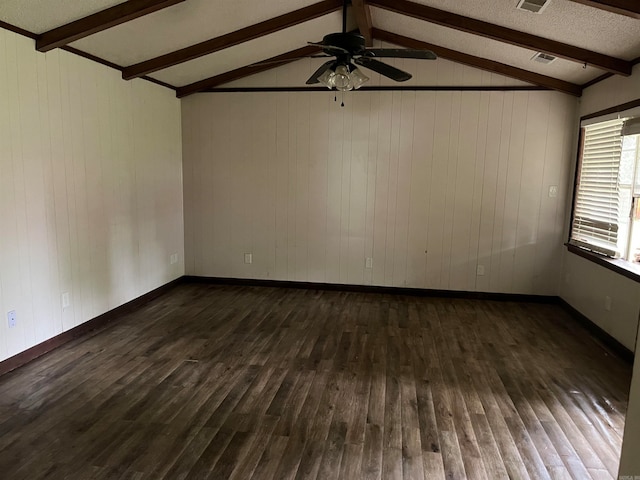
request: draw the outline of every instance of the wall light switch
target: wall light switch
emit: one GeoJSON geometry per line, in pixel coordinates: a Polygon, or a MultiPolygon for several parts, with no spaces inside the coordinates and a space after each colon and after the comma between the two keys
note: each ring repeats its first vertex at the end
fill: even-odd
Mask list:
{"type": "Polygon", "coordinates": [[[251,264],[252,262],[252,254],[250,253],[245,253],[244,256],[244,263],[247,264],[251,264]]]}
{"type": "Polygon", "coordinates": [[[7,312],[8,326],[9,328],[13,328],[16,327],[17,323],[17,315],[15,310],[14,310],[7,312]]]}
{"type": "Polygon", "coordinates": [[[61,298],[62,308],[68,308],[70,305],[70,296],[69,292],[63,292],[61,298]]]}

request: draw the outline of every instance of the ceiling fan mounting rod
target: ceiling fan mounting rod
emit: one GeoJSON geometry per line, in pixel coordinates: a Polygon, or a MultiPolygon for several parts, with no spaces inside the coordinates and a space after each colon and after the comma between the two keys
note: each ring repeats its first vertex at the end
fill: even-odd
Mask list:
{"type": "Polygon", "coordinates": [[[342,19],[342,33],[346,33],[347,25],[347,0],[343,0],[342,19]]]}

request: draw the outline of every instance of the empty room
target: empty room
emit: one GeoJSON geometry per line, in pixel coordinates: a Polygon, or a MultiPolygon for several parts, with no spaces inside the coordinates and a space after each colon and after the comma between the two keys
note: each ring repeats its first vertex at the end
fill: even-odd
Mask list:
{"type": "Polygon", "coordinates": [[[325,479],[640,480],[640,367],[636,358],[640,317],[640,4],[635,0],[286,0],[274,1],[210,0],[1,0],[0,5],[0,369],[0,477],[4,479],[325,479]]]}

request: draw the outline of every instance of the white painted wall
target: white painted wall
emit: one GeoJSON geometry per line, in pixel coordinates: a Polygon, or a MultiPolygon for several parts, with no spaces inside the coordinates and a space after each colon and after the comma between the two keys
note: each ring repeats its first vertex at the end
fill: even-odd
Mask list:
{"type": "Polygon", "coordinates": [[[7,358],[139,296],[183,274],[183,234],[180,105],[171,91],[143,81],[124,82],[116,71],[62,51],[42,54],[35,52],[33,41],[0,28],[0,253],[0,360],[7,358]],[[17,311],[17,326],[9,330],[6,313],[11,310],[17,311]],[[60,306],[62,292],[70,292],[71,307],[64,309],[60,306]],[[169,266],[169,255],[178,252],[180,261],[169,266]]]}
{"type": "MultiPolygon", "coordinates": [[[[598,265],[565,251],[564,255],[563,276],[565,280],[569,275],[569,281],[563,281],[560,291],[561,297],[629,348],[637,352],[640,347],[636,342],[636,335],[640,314],[640,283],[616,274],[598,265]],[[604,297],[607,293],[613,299],[612,312],[604,312],[604,297]]],[[[634,100],[640,99],[640,65],[636,65],[630,77],[614,76],[585,90],[580,103],[579,116],[589,114],[634,100]]],[[[640,387],[640,360],[636,358],[631,386],[630,399],[626,419],[619,475],[640,476],[640,387]]]]}
{"type": "MultiPolygon", "coordinates": [[[[560,296],[571,305],[631,350],[635,350],[636,336],[640,306],[640,283],[613,272],[597,264],[576,256],[565,249],[563,253],[563,273],[560,288],[560,296]],[[605,299],[608,295],[612,300],[612,311],[605,311],[605,299]]],[[[640,64],[634,68],[632,77],[615,76],[586,89],[580,101],[578,117],[599,111],[634,100],[640,99],[640,64]]],[[[572,192],[575,166],[575,153],[571,163],[572,172],[568,189],[572,192]]],[[[568,227],[570,216],[570,204],[568,202],[565,239],[568,237],[568,227]]],[[[578,124],[576,120],[573,139],[577,138],[578,124]]]]}
{"type": "Polygon", "coordinates": [[[357,92],[345,95],[345,108],[340,108],[330,92],[280,93],[225,93],[196,95],[183,100],[186,272],[193,275],[480,291],[557,294],[573,131],[567,128],[575,119],[575,99],[555,92],[357,92]],[[547,193],[551,185],[559,186],[559,195],[551,199],[547,193]],[[253,264],[243,264],[243,253],[253,253],[253,264]],[[485,265],[485,276],[476,276],[477,264],[485,265]],[[373,257],[373,268],[365,268],[365,257],[373,257]]]}
{"type": "Polygon", "coordinates": [[[627,77],[616,75],[585,89],[581,98],[579,108],[580,116],[582,116],[635,100],[640,99],[640,63],[633,68],[632,75],[627,77]]]}
{"type": "Polygon", "coordinates": [[[634,281],[579,256],[565,250],[563,261],[563,278],[560,290],[560,296],[571,305],[630,350],[634,352],[638,327],[638,314],[640,310],[640,283],[634,281]],[[605,310],[605,297],[611,298],[611,310],[605,310]]]}

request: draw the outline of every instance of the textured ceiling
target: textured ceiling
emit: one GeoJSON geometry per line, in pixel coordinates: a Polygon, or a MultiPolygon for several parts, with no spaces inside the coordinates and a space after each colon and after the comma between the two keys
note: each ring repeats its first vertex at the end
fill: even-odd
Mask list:
{"type": "Polygon", "coordinates": [[[575,62],[558,58],[549,64],[543,64],[530,60],[537,52],[468,33],[450,29],[442,26],[386,11],[376,8],[372,8],[372,14],[373,24],[382,29],[451,49],[464,52],[471,55],[490,58],[496,61],[545,75],[560,78],[575,83],[584,83],[603,72],[587,65],[587,68],[575,62]]]}
{"type": "MultiPolygon", "coordinates": [[[[133,65],[315,4],[320,0],[187,0],[176,5],[94,34],[73,42],[70,46],[122,67],[133,65]]],[[[611,13],[567,0],[552,0],[541,15],[516,10],[516,0],[415,0],[414,2],[626,60],[640,58],[640,20],[611,13]]],[[[602,75],[604,70],[560,58],[547,65],[531,61],[535,51],[452,29],[371,6],[372,22],[375,28],[572,83],[583,84],[602,75]]],[[[341,29],[341,13],[334,12],[229,48],[150,73],[150,77],[178,87],[211,77],[305,46],[307,41],[317,41],[327,34],[341,29]]],[[[0,20],[33,33],[39,34],[124,2],[103,0],[0,0],[0,20]]],[[[420,86],[443,85],[496,85],[519,86],[524,82],[452,63],[442,59],[435,62],[404,60],[387,61],[414,74],[414,78],[405,84],[420,86]]],[[[275,85],[300,86],[323,60],[305,59],[237,81],[231,84],[271,87],[275,85]]],[[[372,79],[370,85],[394,85],[396,84],[370,71],[372,79]]],[[[351,18],[348,25],[356,25],[351,18]]]]}
{"type": "MultiPolygon", "coordinates": [[[[274,1],[234,0],[187,0],[185,2],[99,33],[73,43],[72,46],[100,57],[107,58],[118,65],[129,65],[225,34],[313,4],[318,0],[284,0],[274,1]]],[[[290,48],[285,42],[280,53],[303,45],[297,44],[290,48]]],[[[339,19],[334,28],[341,28],[339,19]]]]}
{"type": "Polygon", "coordinates": [[[0,0],[0,20],[34,33],[39,34],[49,30],[98,12],[105,9],[124,2],[120,1],[104,0],[0,0]]]}
{"type": "Polygon", "coordinates": [[[629,60],[640,56],[640,20],[600,10],[567,0],[551,0],[541,15],[516,9],[517,0],[415,0],[415,2],[488,22],[546,38],[582,47],[594,51],[629,60]]]}
{"type": "Polygon", "coordinates": [[[208,78],[225,72],[269,58],[304,45],[309,41],[320,41],[326,32],[339,30],[341,25],[341,15],[336,12],[264,37],[246,42],[183,64],[165,69],[150,75],[155,78],[171,84],[180,86],[203,79],[202,72],[207,72],[208,78]]]}

